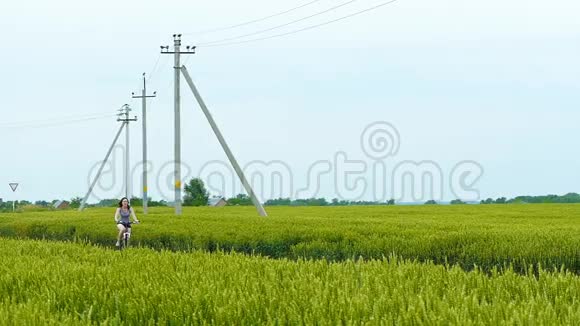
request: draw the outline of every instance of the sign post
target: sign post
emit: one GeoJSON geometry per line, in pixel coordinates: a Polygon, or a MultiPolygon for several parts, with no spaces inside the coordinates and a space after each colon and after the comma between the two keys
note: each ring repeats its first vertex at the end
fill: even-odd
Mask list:
{"type": "MultiPolygon", "coordinates": [[[[19,184],[20,183],[9,183],[10,188],[12,189],[13,193],[15,192],[19,184]]],[[[15,201],[13,198],[13,212],[15,212],[15,201]]]]}

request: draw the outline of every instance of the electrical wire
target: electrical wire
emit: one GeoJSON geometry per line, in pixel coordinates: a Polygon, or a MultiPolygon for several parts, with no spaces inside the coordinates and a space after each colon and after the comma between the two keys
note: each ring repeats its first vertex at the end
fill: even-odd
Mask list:
{"type": "Polygon", "coordinates": [[[159,53],[156,61],[152,69],[149,74],[150,75],[147,75],[146,81],[149,82],[152,78],[155,73],[161,58],[161,53],[159,53]]]}
{"type": "Polygon", "coordinates": [[[95,112],[95,113],[71,115],[41,119],[33,120],[18,121],[6,122],[0,123],[0,127],[16,127],[29,124],[36,124],[40,123],[40,124],[48,122],[55,122],[62,121],[68,119],[80,119],[100,117],[107,117],[112,115],[104,112],[95,112]]]}
{"type": "Polygon", "coordinates": [[[104,116],[87,118],[81,119],[68,120],[50,123],[26,125],[17,126],[13,126],[3,127],[3,129],[29,129],[27,128],[33,129],[49,127],[59,126],[76,123],[95,120],[99,120],[113,117],[117,116],[114,114],[110,114],[104,116]]]}
{"type": "Polygon", "coordinates": [[[357,1],[358,0],[350,0],[340,4],[324,10],[308,16],[298,19],[279,25],[269,28],[250,33],[233,37],[226,38],[219,40],[207,42],[203,42],[198,44],[200,46],[204,46],[219,43],[230,41],[267,32],[284,27],[306,20],[317,16],[322,15],[357,1]]]}
{"type": "MultiPolygon", "coordinates": [[[[173,79],[165,78],[166,79],[162,79],[162,81],[157,83],[155,89],[156,87],[157,94],[158,96],[162,96],[165,94],[169,94],[170,88],[167,84],[171,84],[171,81],[173,81],[173,79]],[[170,82],[167,81],[170,80],[170,82]]],[[[162,69],[171,68],[172,71],[173,69],[173,65],[169,65],[170,57],[171,56],[166,56],[166,58],[158,67],[157,72],[164,70],[162,69]]]]}
{"type": "MultiPolygon", "coordinates": [[[[158,71],[160,61],[162,56],[161,53],[159,53],[155,62],[153,66],[148,75],[146,75],[146,79],[145,79],[147,84],[150,84],[150,82],[158,71]]],[[[136,98],[132,96],[131,99],[131,103],[133,107],[136,103],[136,98]]],[[[140,86],[136,89],[142,88],[142,84],[143,80],[141,78],[139,84],[140,86]]]]}
{"type": "Polygon", "coordinates": [[[312,29],[316,28],[336,22],[356,16],[379,8],[384,6],[399,1],[397,0],[392,0],[385,2],[363,10],[335,19],[321,23],[309,26],[288,32],[269,36],[265,37],[233,42],[220,43],[201,46],[199,47],[214,47],[234,45],[266,40],[270,39],[289,35],[312,29]]]}
{"type": "Polygon", "coordinates": [[[183,33],[183,35],[200,35],[222,31],[228,30],[240,27],[259,22],[275,17],[294,11],[315,3],[321,0],[314,0],[299,6],[280,12],[273,14],[260,18],[237,24],[229,26],[218,28],[197,32],[183,33]]]}

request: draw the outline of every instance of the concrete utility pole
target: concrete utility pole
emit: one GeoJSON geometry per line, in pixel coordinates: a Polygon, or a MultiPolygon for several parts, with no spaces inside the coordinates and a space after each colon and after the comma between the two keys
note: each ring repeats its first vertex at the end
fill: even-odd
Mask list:
{"type": "Polygon", "coordinates": [[[169,51],[169,46],[161,46],[161,54],[174,54],[174,83],[175,87],[174,91],[175,99],[175,214],[180,216],[182,212],[181,201],[181,170],[180,172],[181,156],[180,123],[180,73],[182,73],[201,108],[225,153],[236,172],[257,210],[261,216],[267,216],[267,214],[244,175],[242,170],[225,140],[194,84],[186,68],[181,66],[180,61],[180,54],[194,54],[196,46],[187,46],[185,52],[180,52],[181,40],[181,34],[174,34],[174,51],[169,51]]]}
{"type": "Polygon", "coordinates": [[[175,118],[174,125],[174,167],[175,211],[176,215],[182,215],[181,180],[181,143],[180,120],[180,54],[193,54],[195,50],[195,47],[187,46],[186,51],[182,52],[180,51],[181,43],[181,34],[173,34],[174,42],[174,51],[169,51],[169,46],[161,46],[161,54],[174,54],[174,114],[175,118]]]}
{"type": "Polygon", "coordinates": [[[143,211],[144,215],[148,213],[148,195],[147,172],[147,145],[146,122],[146,99],[156,97],[156,92],[153,92],[153,95],[147,95],[146,90],[146,82],[145,73],[143,73],[143,87],[141,96],[136,96],[132,92],[132,98],[142,98],[142,128],[143,138],[142,142],[143,148],[143,157],[142,161],[143,169],[142,181],[143,211]]]}
{"type": "Polygon", "coordinates": [[[129,118],[129,112],[133,110],[126,104],[119,110],[118,116],[124,116],[124,118],[118,118],[117,121],[124,122],[125,126],[126,139],[125,158],[125,196],[130,201],[131,190],[130,181],[130,160],[129,153],[130,155],[129,146],[129,122],[138,121],[136,116],[132,119],[129,118]]]}
{"type": "MultiPolygon", "coordinates": [[[[86,202],[88,199],[101,174],[104,167],[107,162],[110,155],[123,129],[127,123],[123,122],[120,127],[102,163],[99,169],[95,178],[91,184],[87,193],[83,199],[79,208],[79,211],[81,211],[85,208],[86,204],[86,202]]],[[[128,106],[126,103],[122,108],[128,106]]]]}

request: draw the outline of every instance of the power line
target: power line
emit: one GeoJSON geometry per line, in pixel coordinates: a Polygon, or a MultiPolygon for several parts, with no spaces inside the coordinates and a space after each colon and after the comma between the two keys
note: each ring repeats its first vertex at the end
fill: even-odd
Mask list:
{"type": "Polygon", "coordinates": [[[191,35],[193,34],[198,35],[211,33],[215,32],[228,30],[240,27],[259,22],[278,16],[297,10],[312,4],[321,1],[319,0],[314,0],[299,6],[280,12],[267,16],[249,21],[229,26],[218,28],[208,30],[204,31],[188,33],[182,33],[185,35],[191,35]]]}
{"type": "MultiPolygon", "coordinates": [[[[170,94],[172,95],[171,88],[173,85],[172,83],[173,79],[163,78],[157,79],[149,77],[147,78],[147,82],[149,85],[151,80],[155,80],[151,84],[154,85],[157,90],[157,95],[163,98],[165,95],[170,94]]],[[[167,55],[163,60],[161,60],[157,68],[154,73],[158,73],[164,71],[168,68],[173,68],[172,61],[170,66],[170,59],[167,55]]],[[[134,101],[133,97],[131,100],[134,101]]],[[[142,85],[142,80],[141,83],[142,85]]]]}
{"type": "MultiPolygon", "coordinates": [[[[154,75],[155,75],[158,70],[160,61],[161,61],[161,54],[159,53],[151,69],[149,75],[148,73],[147,78],[146,80],[148,84],[151,80],[152,80],[154,75]]],[[[142,81],[141,79],[137,88],[137,89],[141,87],[142,81]]]]}
{"type": "MultiPolygon", "coordinates": [[[[159,53],[152,68],[151,69],[149,74],[146,79],[146,83],[148,83],[152,80],[154,75],[158,72],[165,63],[166,60],[161,61],[161,57],[162,57],[161,53],[159,53]]],[[[133,96],[131,99],[131,105],[135,104],[135,99],[133,96]]],[[[141,78],[139,85],[137,89],[141,87],[143,82],[141,78]]]]}
{"type": "Polygon", "coordinates": [[[105,116],[104,116],[80,119],[76,119],[72,120],[49,123],[33,125],[29,125],[13,126],[4,127],[2,128],[11,129],[24,129],[29,128],[33,129],[49,127],[59,126],[76,123],[94,120],[99,120],[112,117],[116,115],[112,114],[109,114],[105,116]]]}
{"type": "Polygon", "coordinates": [[[155,63],[153,67],[146,80],[147,80],[148,83],[152,78],[155,72],[156,72],[156,68],[157,68],[161,58],[161,54],[159,53],[155,63]]]}
{"type": "MultiPolygon", "coordinates": [[[[171,60],[170,59],[168,56],[164,56],[164,59],[161,61],[156,70],[154,73],[158,73],[162,71],[167,68],[172,67],[172,65],[171,66],[169,65],[171,60]]],[[[147,81],[149,83],[151,79],[154,79],[150,77],[149,78],[147,81]]],[[[168,80],[166,79],[165,79],[163,80],[168,80]]],[[[172,64],[172,62],[170,63],[172,64]]],[[[159,87],[158,88],[159,90],[159,87]]]]}
{"type": "MultiPolygon", "coordinates": [[[[147,83],[148,82],[151,80],[157,69],[161,58],[161,54],[158,54],[158,55],[153,64],[147,79],[147,83]]],[[[141,87],[142,83],[142,79],[140,79],[139,82],[138,86],[135,88],[138,89],[141,87]]]]}
{"type": "Polygon", "coordinates": [[[326,25],[346,19],[374,10],[386,5],[387,5],[395,2],[399,0],[391,0],[380,4],[345,16],[332,20],[292,31],[260,38],[253,39],[241,41],[233,42],[222,43],[203,46],[206,47],[214,47],[234,45],[247,43],[265,40],[284,36],[297,33],[326,25]]]}
{"type": "Polygon", "coordinates": [[[199,46],[203,46],[230,41],[255,35],[263,33],[284,27],[306,20],[332,11],[357,1],[358,0],[350,0],[343,3],[332,7],[311,15],[279,25],[269,28],[250,33],[233,37],[223,39],[209,42],[200,43],[199,46]]]}
{"type": "Polygon", "coordinates": [[[73,119],[72,121],[88,119],[97,118],[108,117],[112,116],[110,114],[103,112],[96,112],[94,113],[85,114],[79,115],[70,115],[58,117],[49,118],[33,120],[22,121],[18,121],[6,122],[0,123],[0,127],[16,127],[24,125],[33,124],[42,124],[54,122],[63,121],[63,119],[73,119]]]}

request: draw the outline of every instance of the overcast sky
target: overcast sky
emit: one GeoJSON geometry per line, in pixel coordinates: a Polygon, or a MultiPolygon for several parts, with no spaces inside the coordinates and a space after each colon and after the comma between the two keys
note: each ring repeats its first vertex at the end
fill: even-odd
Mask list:
{"type": "MultiPolygon", "coordinates": [[[[351,199],[389,198],[403,186],[389,172],[401,162],[431,161],[439,165],[445,181],[440,200],[456,198],[448,182],[456,163],[473,160],[483,168],[483,174],[470,188],[479,191],[480,198],[580,191],[580,155],[578,149],[580,110],[580,26],[578,1],[566,0],[458,1],[401,0],[375,10],[327,25],[277,38],[228,46],[199,47],[196,54],[182,58],[242,166],[254,161],[282,161],[292,170],[292,183],[283,195],[296,196],[296,190],[308,183],[308,168],[317,161],[329,161],[332,171],[340,170],[334,158],[340,151],[350,160],[363,160],[370,168],[376,161],[361,149],[361,135],[366,126],[379,121],[388,122],[399,132],[399,150],[381,163],[388,168],[384,178],[368,170],[363,179],[369,184],[381,178],[387,186],[387,194],[377,195],[370,187],[361,194],[337,189],[334,171],[319,178],[320,189],[310,195],[351,199]]],[[[199,32],[250,21],[305,4],[309,0],[275,1],[28,1],[3,1],[0,10],[0,136],[2,140],[2,161],[0,165],[0,198],[29,200],[67,198],[84,195],[98,163],[103,158],[119,126],[113,115],[123,103],[129,103],[141,120],[140,102],[131,99],[131,92],[140,92],[142,72],[153,73],[148,88],[159,95],[148,103],[149,157],[153,166],[149,187],[151,197],[172,200],[169,186],[173,153],[173,57],[159,54],[159,45],[172,45],[172,33],[184,33],[183,45],[194,45],[244,35],[290,22],[347,2],[321,0],[294,11],[249,25],[204,34],[199,32]],[[20,188],[13,195],[7,183],[20,182],[20,188]]],[[[206,162],[227,160],[187,87],[182,81],[182,157],[190,176],[197,176],[206,162]]],[[[288,32],[335,19],[380,4],[382,0],[359,0],[323,14],[243,40],[288,32]]],[[[122,149],[113,154],[114,169],[108,168],[93,200],[122,194],[122,149]]],[[[141,121],[131,125],[131,166],[141,160],[141,121]]],[[[263,199],[276,197],[268,180],[258,191],[263,199]]],[[[138,166],[132,181],[135,195],[142,193],[138,166]]],[[[238,182],[226,195],[240,191],[238,182]]],[[[207,181],[217,190],[216,178],[207,181]]]]}

